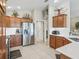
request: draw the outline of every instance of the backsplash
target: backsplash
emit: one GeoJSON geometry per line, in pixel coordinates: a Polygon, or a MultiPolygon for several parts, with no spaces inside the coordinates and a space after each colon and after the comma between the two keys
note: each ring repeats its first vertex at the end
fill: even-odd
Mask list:
{"type": "Polygon", "coordinates": [[[15,35],[16,33],[17,28],[6,28],[6,35],[15,35]]]}
{"type": "Polygon", "coordinates": [[[69,36],[69,29],[65,28],[53,28],[50,30],[50,34],[52,34],[52,30],[53,32],[55,30],[60,32],[59,36],[60,35],[69,36]]]}

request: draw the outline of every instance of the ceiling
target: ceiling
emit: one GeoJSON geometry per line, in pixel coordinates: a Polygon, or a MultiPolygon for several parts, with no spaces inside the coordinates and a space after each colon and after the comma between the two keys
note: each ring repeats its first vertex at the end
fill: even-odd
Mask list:
{"type": "Polygon", "coordinates": [[[47,4],[48,3],[44,2],[46,0],[8,0],[6,4],[6,9],[9,10],[15,9],[19,10],[17,9],[24,10],[28,10],[39,9],[43,9],[47,4]]]}

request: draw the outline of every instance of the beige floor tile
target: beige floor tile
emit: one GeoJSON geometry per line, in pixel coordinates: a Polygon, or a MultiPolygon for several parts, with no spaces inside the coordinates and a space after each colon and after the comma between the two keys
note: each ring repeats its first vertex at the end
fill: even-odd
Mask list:
{"type": "Polygon", "coordinates": [[[20,49],[22,55],[23,56],[16,59],[56,59],[55,54],[55,50],[50,48],[50,47],[42,43],[37,44],[23,47],[19,46],[21,47],[11,48],[11,52],[13,50],[20,49]]]}

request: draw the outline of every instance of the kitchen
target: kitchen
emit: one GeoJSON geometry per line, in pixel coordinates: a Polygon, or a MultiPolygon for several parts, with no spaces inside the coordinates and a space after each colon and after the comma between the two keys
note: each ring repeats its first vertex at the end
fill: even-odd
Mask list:
{"type": "MultiPolygon", "coordinates": [[[[72,1],[71,0],[70,1],[69,0],[63,0],[63,1],[61,0],[61,1],[57,1],[57,0],[55,0],[55,2],[53,0],[50,0],[47,2],[45,1],[44,5],[41,4],[40,6],[40,3],[38,3],[39,6],[37,6],[35,5],[35,7],[34,7],[34,5],[33,6],[31,5],[31,6],[29,6],[29,8],[25,8],[25,9],[23,8],[23,9],[20,9],[25,6],[25,7],[28,7],[29,4],[28,4],[28,0],[27,3],[26,3],[26,1],[24,0],[25,3],[24,3],[25,5],[22,4],[21,6],[23,7],[17,6],[20,5],[20,2],[17,1],[14,6],[14,4],[12,5],[12,3],[11,2],[15,2],[12,0],[9,1],[9,0],[7,1],[7,4],[6,4],[6,16],[5,16],[2,18],[3,20],[0,20],[0,26],[1,28],[0,28],[0,33],[1,33],[0,42],[1,45],[0,45],[0,54],[1,56],[0,57],[1,59],[6,59],[7,58],[5,53],[8,53],[6,52],[7,49],[5,48],[7,43],[9,48],[8,51],[9,52],[8,54],[10,55],[10,52],[14,51],[19,49],[21,53],[21,54],[19,53],[18,54],[16,53],[17,55],[16,56],[19,56],[20,58],[17,59],[23,59],[23,58],[32,59],[34,58],[35,59],[35,55],[37,59],[46,59],[47,58],[47,59],[52,59],[53,56],[53,59],[56,59],[57,56],[57,59],[60,58],[60,59],[79,59],[79,57],[78,57],[78,50],[79,48],[78,45],[79,43],[78,42],[79,41],[79,37],[78,36],[79,35],[79,32],[78,32],[78,26],[77,25],[75,25],[76,23],[79,22],[78,20],[79,18],[78,18],[79,15],[78,15],[78,8],[76,8],[76,6],[79,6],[77,5],[79,2],[78,0],[72,1]],[[34,8],[38,7],[37,9],[31,10],[29,8],[31,8],[31,6],[34,8]],[[30,55],[31,57],[29,57],[25,55],[30,55]],[[6,44],[5,44],[5,39],[6,39],[6,44]],[[6,58],[5,58],[2,55],[4,55],[6,58]],[[73,11],[77,11],[77,12],[73,12],[73,11]],[[42,13],[46,13],[42,15],[42,13]],[[27,6],[26,6],[26,4],[28,4],[27,6]],[[27,12],[26,9],[28,9],[27,12]],[[42,29],[42,28],[45,28],[45,29],[42,29]],[[43,50],[43,51],[40,51],[40,50],[43,50]],[[18,5],[16,5],[16,4],[18,4],[18,5]],[[73,8],[73,6],[75,7],[73,8]],[[4,39],[3,41],[2,39],[4,39]],[[34,51],[36,51],[36,53],[34,51]],[[38,51],[40,51],[39,53],[38,51]],[[57,55],[55,56],[55,54],[57,55]],[[41,8],[38,8],[41,7],[41,8]],[[43,12],[42,9],[43,9],[43,12]],[[44,50],[47,49],[47,50],[44,50]],[[39,55],[40,55],[40,58],[39,55]],[[13,6],[11,7],[11,6],[13,6]],[[17,9],[15,10],[15,9],[17,9]],[[23,10],[21,11],[21,10],[23,10]],[[30,12],[30,11],[32,11],[30,12]],[[46,11],[44,12],[44,11],[46,11]],[[20,13],[22,13],[20,14],[20,13]],[[16,15],[14,16],[14,15],[16,15]],[[75,19],[75,21],[74,20],[75,19]],[[11,39],[9,40],[9,39],[11,39]],[[17,49],[17,48],[19,48],[17,49]],[[32,49],[34,49],[32,50],[32,49]],[[55,52],[57,52],[55,53],[55,52]],[[27,53],[29,53],[27,54],[27,53]],[[3,54],[1,55],[1,54],[3,54]],[[21,54],[23,54],[21,55],[21,54]],[[48,54],[46,55],[46,54],[48,54]],[[24,57],[22,58],[22,57],[24,57]],[[17,3],[18,2],[18,3],[17,3]],[[40,9],[41,9],[41,10],[40,9]],[[6,36],[5,36],[6,35],[6,36]],[[2,45],[3,44],[3,45],[2,45]],[[46,46],[47,46],[47,47],[46,46]],[[44,48],[43,48],[44,47],[44,48]],[[25,48],[25,49],[24,49],[25,48]],[[2,52],[1,52],[2,51],[2,52]],[[31,51],[31,52],[30,52],[31,51]],[[44,55],[43,54],[44,54],[44,55]],[[43,56],[42,56],[43,55],[43,56]],[[25,56],[26,56],[26,57],[25,56]]],[[[4,14],[0,10],[2,17],[4,14]]],[[[9,58],[12,57],[13,59],[15,59],[15,57],[9,56],[9,58]]],[[[29,0],[30,3],[30,0],[29,0]]],[[[21,2],[23,2],[21,1],[21,2]]],[[[36,3],[38,2],[38,1],[36,3]]],[[[40,1],[39,1],[40,2],[40,1]]],[[[33,2],[32,2],[33,3],[33,2]]],[[[3,6],[4,7],[4,6],[3,6]]],[[[4,12],[4,11],[3,11],[4,12]]]]}

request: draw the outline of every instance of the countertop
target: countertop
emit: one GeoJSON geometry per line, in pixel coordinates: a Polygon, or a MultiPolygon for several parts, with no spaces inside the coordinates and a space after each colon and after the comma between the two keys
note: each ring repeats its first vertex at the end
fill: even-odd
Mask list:
{"type": "Polygon", "coordinates": [[[69,38],[79,38],[79,36],[70,35],[66,36],[68,35],[57,35],[51,34],[51,35],[63,37],[72,42],[72,43],[77,42],[69,38]]]}
{"type": "Polygon", "coordinates": [[[59,35],[55,35],[53,34],[51,35],[64,37],[67,39],[73,43],[71,43],[66,45],[56,49],[56,51],[65,55],[71,58],[72,59],[79,59],[79,42],[77,42],[71,39],[69,39],[70,37],[73,38],[79,38],[78,36],[72,36],[74,35],[69,36],[59,35]]]}
{"type": "MultiPolygon", "coordinates": [[[[56,49],[57,52],[59,52],[59,55],[61,53],[71,58],[72,59],[79,59],[79,42],[77,42],[69,38],[79,38],[79,36],[70,35],[70,36],[59,35],[55,35],[55,36],[59,36],[64,37],[67,39],[73,43],[71,43],[66,45],[56,49]]],[[[53,33],[52,35],[54,35],[53,33]]]]}
{"type": "Polygon", "coordinates": [[[56,49],[56,51],[57,51],[71,58],[72,59],[79,59],[79,42],[73,42],[75,43],[71,43],[62,47],[56,49]]]}

